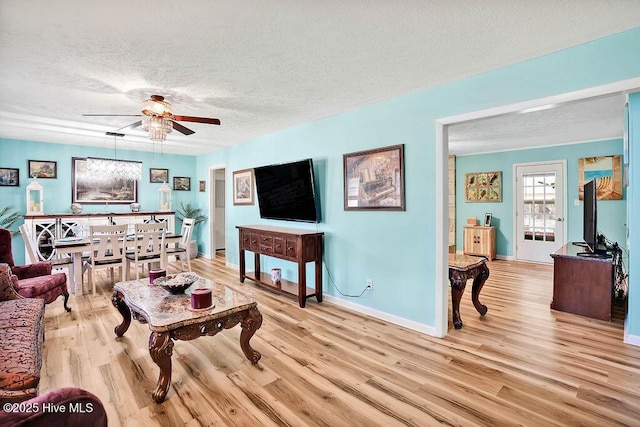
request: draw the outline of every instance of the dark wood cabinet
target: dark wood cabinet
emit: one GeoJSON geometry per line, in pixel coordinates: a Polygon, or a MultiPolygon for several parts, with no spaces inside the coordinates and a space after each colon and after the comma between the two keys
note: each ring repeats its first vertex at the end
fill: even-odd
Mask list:
{"type": "Polygon", "coordinates": [[[611,258],[579,256],[578,252],[584,252],[585,248],[570,243],[565,245],[551,255],[554,261],[553,298],[551,305],[552,309],[604,320],[610,320],[611,316],[613,297],[614,272],[611,258]]]}
{"type": "Polygon", "coordinates": [[[266,288],[297,297],[300,307],[305,308],[307,298],[315,296],[318,302],[322,302],[322,268],[323,232],[317,232],[279,227],[251,225],[253,226],[237,226],[239,233],[239,273],[241,283],[246,278],[251,280],[266,288]],[[269,256],[297,263],[298,273],[298,283],[282,279],[277,283],[272,283],[270,273],[263,273],[260,268],[260,255],[269,256]],[[306,287],[306,266],[308,262],[315,262],[315,289],[306,287]],[[245,258],[245,251],[253,252],[255,271],[246,273],[245,258]]]}

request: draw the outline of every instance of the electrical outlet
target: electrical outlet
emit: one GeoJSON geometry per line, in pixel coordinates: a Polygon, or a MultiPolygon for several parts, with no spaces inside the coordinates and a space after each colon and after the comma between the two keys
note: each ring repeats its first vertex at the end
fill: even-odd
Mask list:
{"type": "Polygon", "coordinates": [[[373,283],[372,279],[367,279],[366,282],[366,288],[370,290],[372,290],[373,284],[373,283]]]}

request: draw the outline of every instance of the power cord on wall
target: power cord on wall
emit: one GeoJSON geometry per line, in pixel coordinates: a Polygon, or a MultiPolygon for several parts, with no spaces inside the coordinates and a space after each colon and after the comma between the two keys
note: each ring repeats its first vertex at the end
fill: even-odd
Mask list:
{"type": "MultiPolygon", "coordinates": [[[[328,277],[331,284],[339,294],[345,297],[353,298],[357,298],[361,297],[366,293],[372,289],[370,285],[366,284],[364,288],[360,294],[356,295],[352,295],[343,293],[338,287],[335,282],[331,273],[328,268],[323,255],[322,259],[322,263],[326,272],[328,277]]],[[[316,223],[316,232],[320,232],[318,223],[316,223]]]]}

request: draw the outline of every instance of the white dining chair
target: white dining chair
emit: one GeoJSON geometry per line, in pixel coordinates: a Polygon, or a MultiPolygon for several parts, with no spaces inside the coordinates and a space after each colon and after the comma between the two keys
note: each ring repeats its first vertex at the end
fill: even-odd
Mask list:
{"type": "Polygon", "coordinates": [[[175,256],[176,260],[180,259],[181,271],[185,272],[185,260],[188,268],[186,271],[191,271],[191,268],[189,252],[189,247],[192,236],[195,220],[191,218],[184,218],[182,224],[180,241],[178,243],[176,247],[168,247],[166,250],[166,256],[175,256]]]}
{"type": "Polygon", "coordinates": [[[89,282],[95,295],[95,279],[94,274],[96,269],[103,268],[108,268],[110,271],[110,279],[112,284],[114,284],[114,268],[118,266],[119,272],[119,277],[121,281],[125,280],[123,273],[125,265],[125,246],[127,235],[127,224],[122,225],[112,225],[90,226],[89,231],[91,242],[91,255],[88,263],[89,271],[89,282]]]}
{"type": "Polygon", "coordinates": [[[129,276],[130,270],[130,266],[133,264],[136,270],[136,279],[140,279],[140,268],[144,269],[144,264],[158,263],[163,269],[166,257],[165,238],[165,223],[150,223],[148,224],[135,224],[135,230],[134,241],[127,243],[128,249],[125,256],[127,273],[129,276]]]}
{"type": "Polygon", "coordinates": [[[71,267],[73,263],[73,258],[67,255],[60,257],[54,257],[50,259],[46,259],[40,255],[36,243],[31,236],[27,224],[23,224],[19,226],[19,230],[22,236],[30,263],[47,262],[51,263],[53,269],[66,269],[68,279],[72,272],[71,267]]]}

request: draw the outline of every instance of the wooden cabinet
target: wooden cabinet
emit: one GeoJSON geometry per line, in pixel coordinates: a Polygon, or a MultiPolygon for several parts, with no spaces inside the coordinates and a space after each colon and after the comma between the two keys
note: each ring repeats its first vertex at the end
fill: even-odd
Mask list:
{"type": "Polygon", "coordinates": [[[553,298],[550,305],[552,309],[604,320],[610,320],[613,300],[614,272],[612,258],[603,256],[578,256],[586,249],[569,243],[559,249],[551,255],[554,261],[553,298]]]}
{"type": "Polygon", "coordinates": [[[57,239],[73,236],[77,234],[87,233],[90,225],[105,225],[128,224],[130,233],[134,233],[134,224],[154,221],[167,223],[167,231],[175,233],[175,217],[173,212],[127,212],[125,213],[109,213],[75,214],[47,215],[25,216],[25,222],[32,238],[36,244],[39,258],[50,260],[56,257],[52,242],[57,239]]]}
{"type": "Polygon", "coordinates": [[[477,226],[464,226],[464,236],[463,253],[466,255],[480,255],[485,256],[491,260],[495,259],[496,255],[496,231],[495,227],[477,226]]]}
{"type": "Polygon", "coordinates": [[[245,277],[260,285],[279,292],[297,297],[300,307],[304,308],[308,297],[315,296],[318,302],[322,302],[322,268],[323,232],[318,232],[267,226],[237,226],[239,233],[239,267],[240,281],[244,282],[245,277]],[[260,255],[269,256],[297,263],[298,273],[298,283],[282,279],[277,283],[272,283],[270,274],[261,272],[260,265],[260,255]],[[306,287],[306,262],[315,262],[315,289],[306,287]],[[246,272],[245,261],[245,251],[254,252],[255,272],[246,272]]]}

